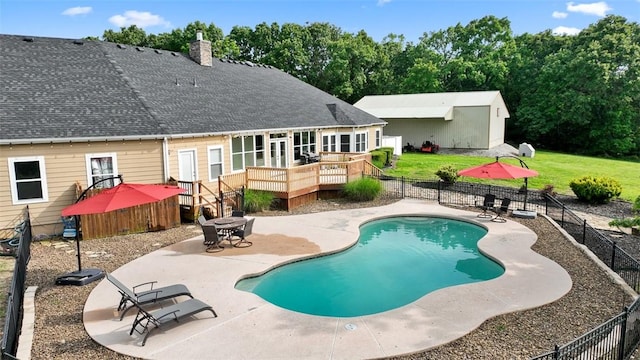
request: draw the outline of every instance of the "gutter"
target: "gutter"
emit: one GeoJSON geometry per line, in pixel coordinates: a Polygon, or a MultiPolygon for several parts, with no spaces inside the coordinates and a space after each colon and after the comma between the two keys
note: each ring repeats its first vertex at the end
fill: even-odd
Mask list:
{"type": "Polygon", "coordinates": [[[120,141],[153,140],[160,140],[188,138],[215,136],[250,134],[254,134],[262,132],[267,132],[272,133],[289,131],[293,130],[318,129],[355,128],[359,128],[373,126],[383,126],[387,123],[383,121],[384,122],[359,125],[341,125],[319,126],[291,127],[287,128],[275,129],[243,130],[206,133],[178,134],[177,135],[165,134],[135,136],[131,135],[123,136],[87,137],[51,138],[15,139],[0,139],[0,145],[18,145],[41,144],[66,143],[116,142],[120,141]]]}

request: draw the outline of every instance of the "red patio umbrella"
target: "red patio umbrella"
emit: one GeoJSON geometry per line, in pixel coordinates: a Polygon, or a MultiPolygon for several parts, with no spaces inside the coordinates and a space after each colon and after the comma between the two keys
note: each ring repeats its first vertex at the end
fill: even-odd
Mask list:
{"type": "Polygon", "coordinates": [[[526,210],[528,181],[528,177],[534,177],[539,175],[537,171],[529,169],[525,163],[520,158],[514,157],[520,161],[521,167],[499,162],[499,157],[496,157],[496,161],[494,162],[472,167],[458,171],[458,175],[478,178],[497,179],[513,179],[524,178],[525,187],[524,210],[526,210]]]}
{"type": "Polygon", "coordinates": [[[465,169],[458,172],[458,175],[478,178],[501,179],[511,179],[535,177],[539,175],[537,171],[500,162],[497,160],[494,162],[465,169]]]}
{"type": "MultiPolygon", "coordinates": [[[[76,203],[67,207],[62,210],[62,216],[75,216],[75,223],[77,228],[79,221],[77,216],[82,215],[104,213],[124,208],[156,202],[180,194],[186,190],[175,186],[147,184],[130,184],[121,182],[117,186],[105,190],[91,197],[81,200],[89,189],[99,183],[94,184],[90,187],[81,195],[76,203]]],[[[81,269],[79,230],[76,228],[76,238],[78,265],[78,270],[58,276],[56,280],[56,284],[61,285],[84,285],[104,277],[104,272],[99,269],[81,269]]],[[[113,178],[118,178],[122,181],[122,177],[118,176],[113,178]]],[[[108,178],[100,181],[100,182],[112,179],[108,178]]]]}
{"type": "Polygon", "coordinates": [[[163,185],[122,183],[114,187],[107,189],[93,196],[62,209],[62,216],[83,215],[102,213],[144,204],[156,202],[184,192],[186,190],[175,186],[163,185]]]}

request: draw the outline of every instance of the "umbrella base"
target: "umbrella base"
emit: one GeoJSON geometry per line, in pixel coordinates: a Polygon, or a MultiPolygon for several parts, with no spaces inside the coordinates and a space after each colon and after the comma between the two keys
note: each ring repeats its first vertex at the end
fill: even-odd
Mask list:
{"type": "Polygon", "coordinates": [[[55,283],[57,285],[71,285],[82,286],[97,280],[101,279],[105,276],[105,272],[100,269],[83,269],[81,270],[75,271],[64,274],[57,277],[55,283]]]}
{"type": "Polygon", "coordinates": [[[518,218],[531,219],[535,219],[537,215],[538,214],[534,211],[530,211],[518,209],[519,210],[513,210],[512,212],[512,216],[518,218]]]}

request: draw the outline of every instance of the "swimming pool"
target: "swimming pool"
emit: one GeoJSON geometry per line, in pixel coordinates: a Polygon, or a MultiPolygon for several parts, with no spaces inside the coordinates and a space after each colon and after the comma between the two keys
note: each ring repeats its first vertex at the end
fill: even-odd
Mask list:
{"type": "Polygon", "coordinates": [[[305,260],[278,267],[262,275],[242,280],[237,283],[235,288],[256,294],[275,305],[294,311],[315,315],[338,317],[351,317],[379,313],[408,304],[435,290],[456,285],[489,280],[502,275],[505,271],[499,264],[478,252],[477,243],[487,232],[485,228],[469,222],[441,217],[411,216],[400,216],[383,218],[367,222],[360,227],[360,238],[354,246],[340,253],[305,260]]]}

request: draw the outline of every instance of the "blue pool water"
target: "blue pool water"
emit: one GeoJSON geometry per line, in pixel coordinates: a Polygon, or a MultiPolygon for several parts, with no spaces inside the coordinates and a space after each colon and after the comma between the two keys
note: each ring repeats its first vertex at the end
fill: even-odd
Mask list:
{"type": "Polygon", "coordinates": [[[386,218],[372,221],[361,226],[359,240],[356,245],[340,253],[296,262],[276,268],[260,276],[242,280],[235,285],[237,289],[255,293],[264,299],[283,308],[308,314],[337,317],[352,317],[378,313],[406,305],[435,290],[456,285],[493,279],[503,274],[505,270],[498,264],[478,252],[477,243],[487,232],[483,227],[462,221],[437,217],[406,216],[386,218]]]}

